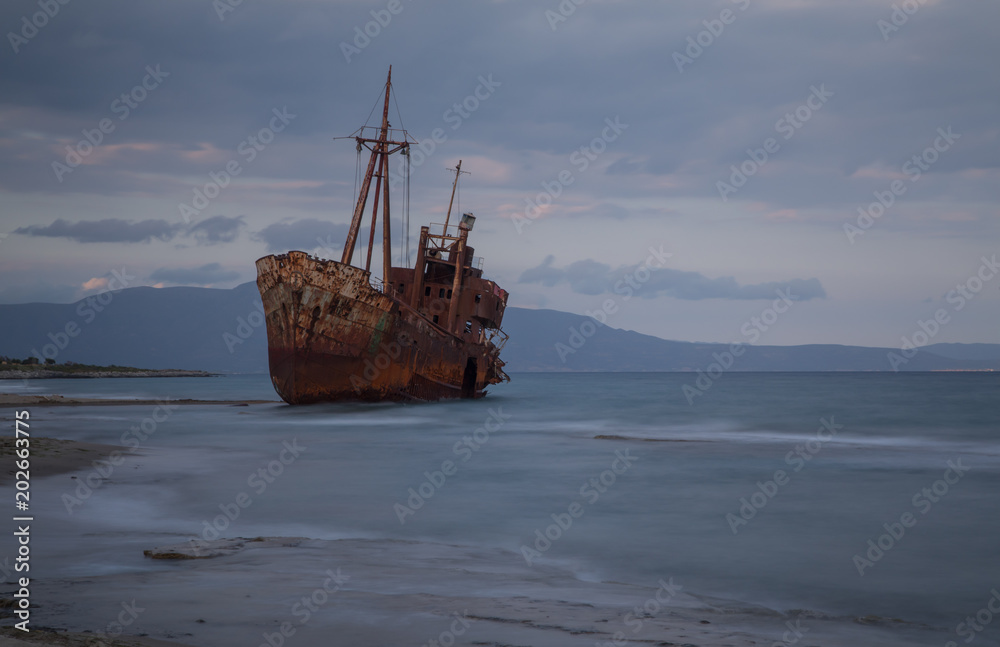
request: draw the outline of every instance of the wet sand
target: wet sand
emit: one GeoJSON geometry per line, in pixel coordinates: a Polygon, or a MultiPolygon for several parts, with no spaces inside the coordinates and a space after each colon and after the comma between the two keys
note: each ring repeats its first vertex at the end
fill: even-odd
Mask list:
{"type": "Polygon", "coordinates": [[[32,595],[39,605],[32,615],[33,624],[76,632],[105,630],[95,618],[114,619],[125,603],[138,610],[129,634],[208,647],[227,645],[254,646],[281,642],[298,647],[341,645],[365,646],[442,644],[559,647],[614,644],[657,645],[688,647],[758,647],[780,642],[785,631],[804,629],[796,644],[834,646],[878,645],[892,647],[916,644],[906,636],[921,628],[892,620],[834,617],[807,611],[785,614],[761,607],[689,594],[671,581],[652,581],[649,587],[611,582],[583,582],[567,570],[549,566],[528,566],[520,554],[501,549],[382,539],[322,540],[278,537],[180,543],[146,550],[146,558],[160,568],[149,571],[36,582],[32,595]]]}
{"type": "MultiPolygon", "coordinates": [[[[106,460],[112,451],[120,451],[126,455],[135,453],[118,446],[41,437],[30,437],[30,473],[35,479],[90,468],[93,460],[106,460]]],[[[14,463],[15,438],[8,436],[0,437],[0,456],[8,458],[0,469],[0,485],[5,485],[12,482],[16,471],[14,463]]]]}
{"type": "Polygon", "coordinates": [[[0,629],[0,647],[37,647],[41,646],[52,647],[178,647],[181,643],[163,641],[145,637],[133,637],[127,636],[115,638],[100,638],[93,633],[82,633],[58,631],[36,628],[27,633],[16,629],[5,627],[0,629]]]}

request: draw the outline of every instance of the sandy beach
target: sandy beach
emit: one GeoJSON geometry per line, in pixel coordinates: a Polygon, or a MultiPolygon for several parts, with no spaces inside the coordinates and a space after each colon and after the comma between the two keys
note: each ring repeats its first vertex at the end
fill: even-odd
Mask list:
{"type": "MultiPolygon", "coordinates": [[[[584,582],[559,569],[527,567],[518,554],[488,549],[413,541],[350,539],[335,541],[279,537],[226,540],[194,544],[187,542],[150,549],[146,558],[163,557],[164,569],[154,574],[123,574],[36,583],[34,594],[39,603],[34,615],[37,625],[71,631],[72,635],[42,635],[41,645],[101,645],[84,631],[116,633],[115,620],[105,627],[95,623],[94,608],[132,608],[150,638],[192,645],[370,645],[435,644],[557,647],[636,644],[687,647],[745,647],[780,644],[783,635],[805,645],[908,645],[906,624],[888,619],[837,618],[813,612],[785,614],[735,601],[695,597],[668,579],[648,588],[611,582],[584,582]]],[[[120,641],[108,645],[161,645],[169,643],[120,641]]],[[[20,645],[5,633],[0,645],[20,645]]]]}

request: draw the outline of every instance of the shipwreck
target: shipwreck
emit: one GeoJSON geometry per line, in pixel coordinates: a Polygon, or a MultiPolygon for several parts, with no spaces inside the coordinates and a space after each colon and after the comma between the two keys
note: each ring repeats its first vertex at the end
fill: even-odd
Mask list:
{"type": "MultiPolygon", "coordinates": [[[[363,126],[350,137],[356,140],[360,170],[361,150],[371,151],[340,260],[327,260],[298,250],[264,257],[255,262],[265,314],[270,375],[278,395],[290,404],[342,401],[424,400],[483,397],[487,386],[509,380],[499,356],[508,336],[500,329],[509,293],[483,275],[483,264],[468,242],[476,216],[465,212],[451,225],[455,192],[462,170],[458,162],[444,223],[421,227],[415,256],[410,266],[409,232],[404,230],[402,266],[391,266],[390,187],[389,156],[399,154],[408,162],[412,141],[405,130],[392,128],[389,122],[391,67],[386,81],[381,126],[363,126]],[[370,212],[367,251],[363,267],[353,262],[371,189],[375,189],[370,212]],[[381,214],[381,277],[372,276],[371,261],[381,214]]],[[[408,211],[402,219],[408,225],[408,211]]]]}

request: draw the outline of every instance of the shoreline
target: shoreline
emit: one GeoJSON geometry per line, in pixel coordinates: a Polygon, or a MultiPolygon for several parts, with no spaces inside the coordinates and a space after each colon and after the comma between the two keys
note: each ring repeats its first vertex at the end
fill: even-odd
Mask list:
{"type": "Polygon", "coordinates": [[[247,406],[253,404],[280,404],[280,400],[212,400],[182,399],[133,399],[95,398],[79,398],[54,395],[0,393],[0,408],[5,408],[37,406],[152,406],[165,404],[176,405],[184,405],[247,406]]]}
{"type": "Polygon", "coordinates": [[[29,632],[25,632],[5,626],[0,628],[0,647],[33,647],[39,645],[53,647],[187,647],[182,643],[172,642],[141,636],[122,635],[115,638],[102,636],[93,631],[77,632],[70,632],[60,629],[45,627],[32,628],[29,632]]]}
{"type": "Polygon", "coordinates": [[[140,369],[124,371],[107,370],[61,371],[41,366],[37,369],[17,370],[0,370],[0,380],[51,379],[92,379],[115,378],[146,378],[169,377],[222,377],[223,373],[214,373],[196,370],[166,369],[140,369]]]}
{"type": "MultiPolygon", "coordinates": [[[[30,472],[33,477],[45,477],[81,471],[92,467],[95,461],[105,460],[114,452],[119,452],[124,455],[136,455],[126,447],[115,445],[92,443],[46,437],[30,437],[31,464],[30,472]]],[[[16,470],[13,459],[15,451],[15,437],[0,437],[0,455],[12,458],[0,468],[0,486],[9,484],[13,480],[16,470]]]]}

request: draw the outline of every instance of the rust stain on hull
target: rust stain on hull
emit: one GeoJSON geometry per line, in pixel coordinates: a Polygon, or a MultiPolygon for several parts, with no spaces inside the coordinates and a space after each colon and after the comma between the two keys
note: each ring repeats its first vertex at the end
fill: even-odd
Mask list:
{"type": "Polygon", "coordinates": [[[470,342],[435,325],[413,309],[371,286],[369,273],[355,267],[314,258],[294,250],[286,254],[265,257],[257,261],[259,287],[265,310],[270,372],[275,389],[283,400],[291,404],[339,401],[427,400],[483,396],[487,386],[507,380],[496,346],[470,342]]]}

